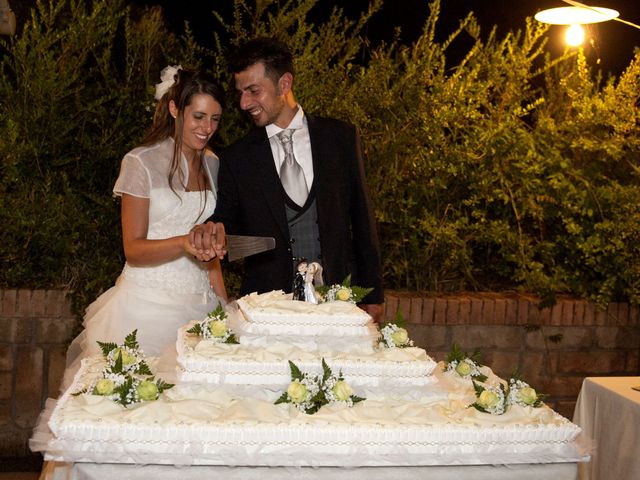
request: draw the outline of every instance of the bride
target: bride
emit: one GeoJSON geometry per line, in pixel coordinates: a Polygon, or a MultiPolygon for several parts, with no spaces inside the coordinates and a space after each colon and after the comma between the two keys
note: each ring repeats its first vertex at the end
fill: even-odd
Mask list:
{"type": "Polygon", "coordinates": [[[156,85],[157,105],[152,126],[142,145],[124,156],[119,176],[113,189],[114,195],[121,197],[122,233],[126,264],[114,287],[108,290],[87,308],[83,331],[72,343],[67,354],[67,366],[63,388],[71,382],[81,358],[100,352],[96,341],[122,343],[126,335],[136,329],[140,346],[146,356],[157,356],[175,344],[177,329],[190,320],[202,318],[227,298],[218,257],[207,263],[197,261],[198,252],[188,239],[190,229],[210,216],[215,209],[218,159],[206,146],[217,128],[222,114],[223,91],[209,74],[168,66],[161,74],[162,83],[156,85]]]}

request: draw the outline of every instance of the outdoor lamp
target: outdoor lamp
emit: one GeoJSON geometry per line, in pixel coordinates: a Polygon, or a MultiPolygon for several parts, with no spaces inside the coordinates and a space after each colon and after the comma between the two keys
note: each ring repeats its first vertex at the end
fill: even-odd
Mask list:
{"type": "Polygon", "coordinates": [[[629,24],[638,28],[638,26],[626,21],[619,19],[619,12],[615,10],[607,8],[591,6],[572,0],[562,0],[566,3],[573,6],[547,9],[539,12],[533,17],[540,22],[556,25],[569,25],[565,33],[565,39],[567,44],[575,47],[580,45],[584,42],[585,32],[581,25],[597,23],[614,20],[629,24]]]}
{"type": "Polygon", "coordinates": [[[12,35],[15,33],[16,25],[16,19],[15,15],[10,6],[8,0],[0,0],[0,34],[5,35],[12,35]]]}
{"type": "Polygon", "coordinates": [[[562,7],[543,10],[535,14],[534,18],[543,23],[559,25],[577,25],[597,23],[612,20],[640,29],[640,25],[619,18],[619,12],[612,9],[600,7],[590,6],[574,0],[561,0],[572,7],[562,7]]]}

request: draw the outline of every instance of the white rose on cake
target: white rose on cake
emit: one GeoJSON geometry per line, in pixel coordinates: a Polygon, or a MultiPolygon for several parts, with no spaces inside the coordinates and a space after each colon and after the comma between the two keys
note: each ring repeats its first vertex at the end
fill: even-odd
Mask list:
{"type": "Polygon", "coordinates": [[[156,400],[159,394],[158,387],[151,381],[145,380],[137,384],[136,391],[140,399],[144,401],[149,401],[156,400]]]}
{"type": "Polygon", "coordinates": [[[476,402],[471,405],[478,410],[484,413],[495,415],[500,415],[506,412],[507,406],[506,396],[507,394],[505,387],[502,383],[496,386],[489,386],[485,387],[472,380],[472,382],[476,395],[476,402]]]}
{"type": "Polygon", "coordinates": [[[396,347],[401,347],[406,345],[410,342],[407,330],[403,328],[399,328],[391,334],[391,337],[396,347]]]}
{"type": "Polygon", "coordinates": [[[524,387],[526,388],[520,389],[517,395],[520,401],[528,405],[532,405],[536,402],[537,398],[537,392],[531,387],[524,387]]]}
{"type": "Polygon", "coordinates": [[[352,294],[350,289],[346,288],[340,288],[336,293],[336,299],[342,301],[348,301],[350,298],[352,294]]]}
{"type": "Polygon", "coordinates": [[[457,373],[462,377],[466,377],[470,375],[473,371],[473,366],[466,361],[462,360],[464,361],[459,362],[455,368],[456,373],[457,373]]]}
{"type": "Polygon", "coordinates": [[[353,391],[349,384],[343,380],[338,380],[334,386],[332,391],[337,401],[348,401],[353,394],[353,391]]]}
{"type": "Polygon", "coordinates": [[[112,395],[115,389],[115,384],[112,380],[103,378],[97,382],[94,388],[93,393],[99,395],[105,396],[112,395]]]}
{"type": "Polygon", "coordinates": [[[293,380],[287,389],[287,393],[292,402],[298,404],[302,403],[306,401],[308,397],[308,391],[307,387],[298,380],[293,380]]]}
{"type": "Polygon", "coordinates": [[[484,390],[479,396],[477,402],[479,405],[486,409],[494,408],[498,405],[499,399],[497,395],[493,392],[489,390],[484,390]]]}
{"type": "Polygon", "coordinates": [[[227,332],[227,326],[225,321],[219,320],[215,320],[217,321],[210,322],[209,326],[210,330],[212,336],[217,338],[224,337],[227,332]]]}

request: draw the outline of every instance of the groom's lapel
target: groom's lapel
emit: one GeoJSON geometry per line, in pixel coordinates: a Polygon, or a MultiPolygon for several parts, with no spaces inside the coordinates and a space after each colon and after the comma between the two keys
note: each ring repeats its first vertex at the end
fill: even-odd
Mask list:
{"type": "Polygon", "coordinates": [[[262,190],[265,199],[284,237],[288,238],[288,229],[281,187],[281,183],[275,167],[273,156],[266,132],[264,127],[254,131],[255,135],[252,136],[250,157],[256,168],[257,180],[262,190]]]}
{"type": "Polygon", "coordinates": [[[331,179],[332,173],[330,164],[335,156],[335,151],[331,139],[324,135],[320,124],[316,118],[305,114],[309,131],[312,156],[314,179],[314,185],[317,209],[320,219],[324,218],[321,212],[330,211],[332,205],[335,200],[331,179]]]}

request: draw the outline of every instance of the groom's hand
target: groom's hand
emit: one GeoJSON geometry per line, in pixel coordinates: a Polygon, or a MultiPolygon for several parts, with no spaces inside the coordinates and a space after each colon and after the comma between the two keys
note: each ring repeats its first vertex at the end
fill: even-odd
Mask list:
{"type": "Polygon", "coordinates": [[[196,251],[196,258],[202,261],[208,261],[216,257],[223,258],[226,254],[225,244],[226,242],[224,225],[221,223],[207,222],[207,223],[194,226],[189,233],[189,241],[191,245],[196,251]]]}

